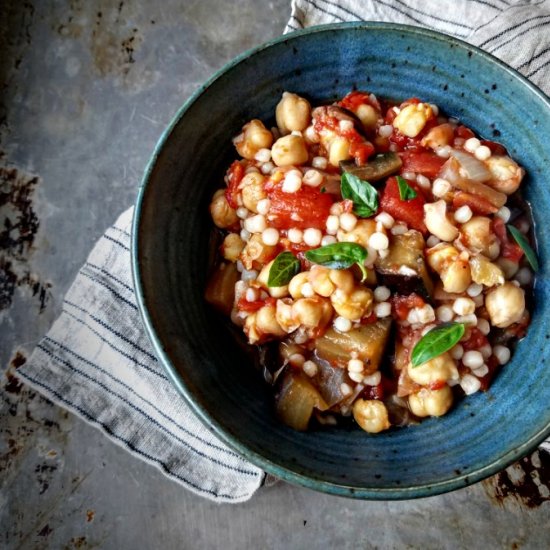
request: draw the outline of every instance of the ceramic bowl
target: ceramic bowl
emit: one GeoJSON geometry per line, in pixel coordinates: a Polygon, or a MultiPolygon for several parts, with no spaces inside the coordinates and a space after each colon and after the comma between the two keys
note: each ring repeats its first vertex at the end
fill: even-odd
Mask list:
{"type": "Polygon", "coordinates": [[[277,477],[320,491],[367,499],[402,499],[431,495],[463,487],[499,471],[531,450],[550,433],[550,326],[550,291],[548,283],[549,246],[546,223],[550,213],[548,170],[550,163],[550,106],[548,98],[517,73],[486,53],[453,38],[427,30],[394,24],[356,23],[319,27],[287,35],[246,53],[229,63],[187,101],[159,141],[143,180],[136,207],[133,234],[133,266],[137,296],[147,330],[160,360],[181,394],[198,416],[238,453],[277,477]],[[205,304],[203,295],[209,260],[209,240],[212,224],[207,208],[214,190],[223,186],[223,173],[236,154],[230,140],[250,118],[270,119],[284,89],[307,96],[315,104],[341,96],[355,87],[393,98],[416,96],[436,104],[485,137],[501,141],[528,172],[522,188],[533,206],[541,266],[536,285],[533,318],[527,337],[520,342],[511,362],[502,370],[488,392],[471,395],[442,418],[425,420],[421,425],[371,436],[359,429],[346,428],[300,433],[283,426],[275,417],[270,388],[231,335],[224,321],[205,304]]]}

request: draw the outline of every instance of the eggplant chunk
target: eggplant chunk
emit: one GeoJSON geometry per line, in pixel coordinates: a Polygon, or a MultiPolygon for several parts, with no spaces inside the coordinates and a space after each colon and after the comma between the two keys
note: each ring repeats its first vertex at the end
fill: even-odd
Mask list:
{"type": "Polygon", "coordinates": [[[283,375],[279,391],[276,397],[276,407],[277,415],[284,424],[298,431],[306,431],[314,410],[324,411],[328,408],[320,393],[307,378],[304,374],[291,368],[287,368],[283,375]]]}
{"type": "Polygon", "coordinates": [[[361,326],[346,333],[341,333],[332,328],[327,331],[324,335],[316,340],[316,348],[318,356],[334,365],[345,368],[353,353],[357,353],[357,358],[364,362],[366,375],[374,373],[379,367],[389,335],[391,326],[391,319],[385,318],[369,324],[361,326]]]}
{"type": "Polygon", "coordinates": [[[408,295],[414,292],[431,301],[433,294],[434,286],[427,269],[424,254],[425,242],[419,231],[411,230],[404,234],[393,236],[390,243],[388,255],[384,258],[378,258],[375,263],[375,269],[381,277],[383,284],[403,295],[408,295]]]}
{"type": "Polygon", "coordinates": [[[205,300],[226,315],[230,314],[233,306],[235,291],[235,285],[239,278],[239,274],[235,263],[222,263],[216,269],[208,282],[205,293],[205,300]]]}
{"type": "Polygon", "coordinates": [[[352,174],[371,183],[384,179],[398,172],[402,165],[401,159],[396,153],[388,152],[389,153],[380,154],[369,160],[367,164],[359,166],[356,165],[355,161],[349,160],[340,162],[340,168],[344,171],[352,174]]]}

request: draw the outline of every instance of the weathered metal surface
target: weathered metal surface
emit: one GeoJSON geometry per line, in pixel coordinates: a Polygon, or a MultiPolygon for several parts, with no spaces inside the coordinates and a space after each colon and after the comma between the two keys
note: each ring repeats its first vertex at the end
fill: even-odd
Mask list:
{"type": "Polygon", "coordinates": [[[253,500],[245,504],[219,506],[198,498],[114,445],[94,429],[19,384],[13,373],[59,313],[61,298],[97,238],[134,199],[143,169],[161,131],[184,100],[217,68],[234,55],[281,32],[290,10],[286,0],[267,2],[240,0],[234,2],[165,0],[157,3],[126,2],[118,0],[0,2],[0,278],[0,360],[3,372],[0,406],[0,548],[343,548],[539,548],[548,547],[550,539],[550,458],[539,451],[484,483],[447,495],[411,502],[381,503],[351,501],[312,492],[280,483],[262,489],[253,500]]]}

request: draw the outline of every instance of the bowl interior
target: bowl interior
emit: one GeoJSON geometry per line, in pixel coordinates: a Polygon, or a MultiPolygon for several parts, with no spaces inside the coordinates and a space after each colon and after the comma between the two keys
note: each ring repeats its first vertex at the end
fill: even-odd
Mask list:
{"type": "Polygon", "coordinates": [[[548,263],[550,241],[543,221],[550,207],[546,170],[550,163],[550,108],[547,100],[516,74],[474,48],[444,36],[424,30],[389,24],[349,24],[324,27],[285,37],[242,58],[220,74],[184,107],[162,140],[151,163],[137,206],[134,236],[134,266],[138,297],[151,338],[174,382],[204,420],[243,455],[275,475],[319,490],[366,498],[405,498],[433,494],[466,485],[490,474],[518,458],[544,437],[550,422],[550,356],[547,344],[550,332],[545,320],[549,308],[548,263]],[[386,97],[403,98],[415,96],[436,104],[486,138],[501,141],[528,172],[523,191],[533,205],[541,265],[536,286],[536,300],[529,334],[519,345],[511,362],[503,369],[489,391],[471,396],[443,418],[426,420],[419,426],[371,436],[356,428],[299,433],[285,427],[274,416],[270,390],[229,332],[225,323],[203,302],[211,226],[208,205],[214,190],[223,186],[223,174],[229,162],[236,157],[230,140],[250,118],[271,119],[282,91],[289,90],[306,96],[315,104],[344,94],[355,87],[386,97]]]}

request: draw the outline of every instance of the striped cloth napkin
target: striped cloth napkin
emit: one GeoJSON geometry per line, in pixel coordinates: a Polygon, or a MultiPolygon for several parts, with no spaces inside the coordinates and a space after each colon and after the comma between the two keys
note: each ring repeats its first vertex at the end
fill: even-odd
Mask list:
{"type": "MultiPolygon", "coordinates": [[[[156,466],[166,475],[197,494],[219,502],[241,502],[249,499],[265,480],[265,473],[247,462],[214,437],[209,429],[196,418],[173,387],[156,358],[143,328],[132,286],[129,243],[133,209],[128,209],[97,243],[66,296],[61,315],[18,373],[24,381],[47,397],[100,429],[111,439],[138,457],[156,466]]],[[[464,39],[489,51],[521,71],[546,92],[550,93],[550,1],[513,3],[503,0],[463,0],[445,4],[444,13],[438,0],[373,0],[366,2],[355,0],[294,0],[287,31],[330,22],[361,20],[389,21],[430,27],[464,39]]]]}

